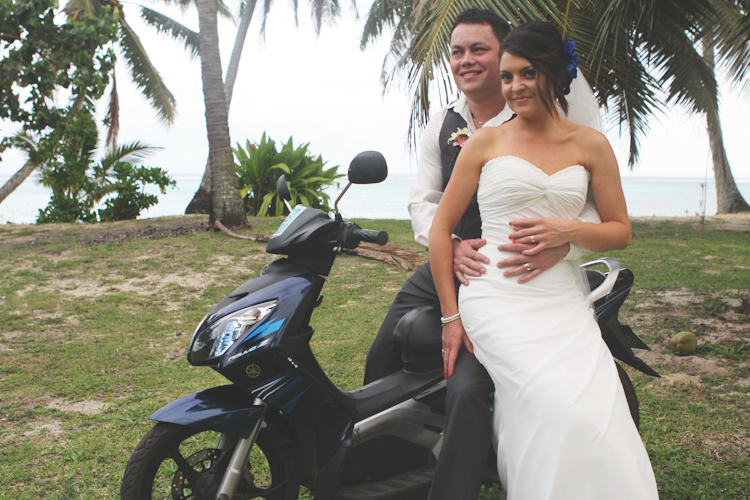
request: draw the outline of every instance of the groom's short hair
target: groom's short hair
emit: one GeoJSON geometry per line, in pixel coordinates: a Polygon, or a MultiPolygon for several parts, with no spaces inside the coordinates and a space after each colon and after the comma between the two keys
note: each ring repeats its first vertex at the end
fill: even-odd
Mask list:
{"type": "Polygon", "coordinates": [[[455,19],[451,29],[451,35],[459,24],[488,24],[491,28],[498,41],[502,44],[509,33],[511,29],[510,25],[496,13],[486,9],[479,9],[471,8],[460,13],[455,19]]]}

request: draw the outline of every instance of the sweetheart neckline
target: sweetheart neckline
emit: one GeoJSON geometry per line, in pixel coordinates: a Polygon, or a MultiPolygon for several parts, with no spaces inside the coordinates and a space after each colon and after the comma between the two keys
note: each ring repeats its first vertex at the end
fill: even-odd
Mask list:
{"type": "Polygon", "coordinates": [[[583,169],[588,173],[588,172],[584,166],[579,164],[569,166],[562,169],[552,174],[548,174],[543,170],[529,161],[514,155],[505,155],[496,157],[489,160],[485,165],[486,166],[491,162],[496,160],[511,159],[516,159],[531,167],[546,177],[549,178],[553,177],[567,170],[572,168],[579,167],[583,169]]]}

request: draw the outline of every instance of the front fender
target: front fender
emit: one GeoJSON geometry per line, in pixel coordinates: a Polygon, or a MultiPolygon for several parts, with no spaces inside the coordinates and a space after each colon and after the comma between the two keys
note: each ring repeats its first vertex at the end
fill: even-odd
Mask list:
{"type": "Polygon", "coordinates": [[[249,437],[256,423],[263,416],[264,406],[256,404],[255,397],[235,385],[226,385],[199,391],[181,398],[163,407],[151,415],[150,419],[155,421],[183,425],[204,430],[211,430],[226,434],[235,435],[245,438],[249,437]]]}

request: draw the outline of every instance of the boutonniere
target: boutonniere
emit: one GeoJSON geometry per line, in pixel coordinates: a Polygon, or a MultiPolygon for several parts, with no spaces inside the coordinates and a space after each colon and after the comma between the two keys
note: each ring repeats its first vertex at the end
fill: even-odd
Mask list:
{"type": "Polygon", "coordinates": [[[464,146],[462,145],[468,140],[472,133],[468,130],[468,126],[464,128],[458,128],[456,132],[452,133],[448,140],[448,143],[460,148],[464,146]]]}
{"type": "Polygon", "coordinates": [[[471,136],[471,132],[469,130],[467,126],[463,128],[458,128],[456,132],[452,133],[448,140],[448,143],[453,145],[456,148],[454,156],[451,162],[451,171],[455,163],[458,155],[464,144],[469,138],[471,136]]]}

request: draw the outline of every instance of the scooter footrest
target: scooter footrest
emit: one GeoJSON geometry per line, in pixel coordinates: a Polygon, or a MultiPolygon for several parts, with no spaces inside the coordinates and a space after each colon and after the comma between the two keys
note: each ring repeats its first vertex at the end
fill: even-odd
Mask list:
{"type": "Polygon", "coordinates": [[[403,473],[380,480],[357,485],[347,486],[340,487],[337,493],[343,498],[354,500],[376,500],[386,498],[391,498],[399,494],[403,494],[418,489],[423,488],[427,489],[431,483],[434,477],[435,470],[434,466],[430,466],[403,473]]]}

